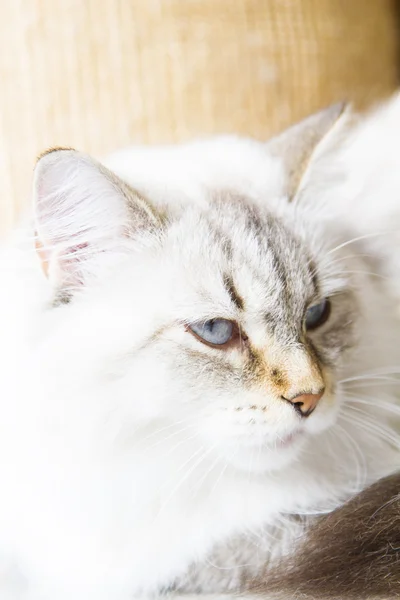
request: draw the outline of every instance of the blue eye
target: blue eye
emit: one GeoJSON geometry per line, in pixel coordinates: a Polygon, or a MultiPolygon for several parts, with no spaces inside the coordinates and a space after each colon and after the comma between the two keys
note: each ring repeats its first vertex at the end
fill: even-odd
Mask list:
{"type": "Polygon", "coordinates": [[[330,313],[331,306],[329,299],[324,299],[319,303],[312,306],[308,308],[306,312],[305,319],[305,325],[307,330],[312,330],[317,328],[321,326],[328,320],[330,313]]]}
{"type": "Polygon", "coordinates": [[[193,323],[188,326],[191,331],[202,341],[211,345],[222,346],[228,343],[234,336],[236,329],[235,324],[231,321],[220,318],[216,318],[203,322],[193,323]]]}

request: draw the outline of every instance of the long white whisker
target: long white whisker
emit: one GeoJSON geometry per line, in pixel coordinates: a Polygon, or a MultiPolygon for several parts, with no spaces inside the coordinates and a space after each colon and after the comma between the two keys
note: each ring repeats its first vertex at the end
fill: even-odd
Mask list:
{"type": "Polygon", "coordinates": [[[179,468],[178,468],[174,471],[174,475],[175,475],[184,469],[191,461],[194,458],[201,452],[203,452],[204,448],[204,446],[202,446],[196,450],[191,454],[189,458],[188,458],[181,464],[179,468]]]}
{"type": "Polygon", "coordinates": [[[350,396],[349,401],[351,403],[361,404],[373,407],[374,408],[379,408],[400,416],[400,406],[393,404],[393,405],[388,402],[372,399],[374,398],[368,399],[370,398],[364,396],[360,397],[359,395],[351,394],[347,394],[347,396],[350,396]]]}
{"type": "Polygon", "coordinates": [[[214,469],[221,459],[217,454],[217,456],[210,466],[205,472],[201,478],[196,482],[196,486],[193,492],[194,497],[197,493],[198,493],[202,485],[207,478],[214,469]]]}
{"type": "Polygon", "coordinates": [[[340,435],[340,432],[346,439],[349,445],[354,451],[354,455],[356,470],[356,475],[355,490],[357,491],[361,489],[365,484],[367,480],[367,466],[365,458],[358,444],[350,435],[343,426],[337,424],[337,428],[340,435]]]}
{"type": "Polygon", "coordinates": [[[157,516],[156,520],[161,516],[169,502],[195,469],[199,466],[210,453],[214,450],[214,446],[212,446],[198,458],[192,466],[187,470],[182,478],[178,482],[174,487],[161,506],[157,516]]]}
{"type": "Polygon", "coordinates": [[[375,434],[379,436],[383,441],[390,442],[396,447],[400,447],[400,437],[396,437],[394,431],[384,427],[376,425],[376,423],[366,412],[349,405],[345,409],[351,410],[352,414],[347,414],[343,410],[341,417],[349,423],[356,424],[367,433],[375,434]],[[362,418],[357,414],[353,413],[362,413],[362,418]]]}
{"type": "MultiPolygon", "coordinates": [[[[382,376],[395,375],[400,375],[400,367],[396,366],[390,366],[383,368],[363,373],[350,377],[345,378],[338,381],[339,384],[344,383],[351,381],[356,381],[366,379],[372,379],[377,378],[382,376]]],[[[393,379],[396,381],[396,378],[393,379]]]]}
{"type": "Polygon", "coordinates": [[[369,275],[372,276],[377,277],[384,280],[390,280],[390,278],[382,274],[371,271],[361,270],[346,270],[344,271],[340,271],[340,275],[357,274],[369,275]]]}
{"type": "Polygon", "coordinates": [[[367,234],[353,238],[335,247],[328,252],[327,255],[329,255],[351,244],[361,240],[379,236],[385,234],[385,232],[377,232],[375,233],[367,234]]]}
{"type": "Polygon", "coordinates": [[[237,453],[239,449],[238,445],[232,453],[231,453],[224,466],[221,470],[220,474],[216,480],[210,492],[210,496],[213,494],[219,483],[222,479],[224,474],[228,468],[229,464],[237,453]]]}
{"type": "MultiPolygon", "coordinates": [[[[193,435],[178,441],[175,445],[170,448],[169,448],[167,452],[163,454],[164,457],[168,456],[174,452],[175,450],[183,445],[199,436],[199,435],[198,431],[193,435]]],[[[175,473],[177,472],[176,470],[175,473]]]]}
{"type": "Polygon", "coordinates": [[[191,416],[185,419],[180,419],[182,420],[172,422],[165,426],[153,431],[148,435],[144,438],[140,439],[140,443],[142,443],[161,433],[178,425],[189,422],[194,419],[193,415],[191,415],[191,416]]]}
{"type": "Polygon", "coordinates": [[[210,491],[210,496],[214,493],[220,481],[222,480],[223,476],[227,469],[229,465],[227,461],[226,463],[222,468],[219,475],[210,491]]]}
{"type": "Polygon", "coordinates": [[[185,427],[181,428],[162,438],[149,446],[146,446],[146,451],[148,451],[153,449],[157,447],[161,444],[170,439],[190,429],[192,429],[196,426],[195,422],[194,424],[188,425],[185,427]]]}
{"type": "MultiPolygon", "coordinates": [[[[393,386],[400,383],[400,379],[396,378],[379,378],[379,376],[375,382],[375,378],[367,378],[364,380],[355,380],[346,385],[343,391],[346,393],[356,390],[360,389],[362,390],[366,388],[377,388],[378,384],[380,389],[383,386],[393,386]]],[[[399,398],[400,396],[400,386],[399,388],[399,398]]]]}

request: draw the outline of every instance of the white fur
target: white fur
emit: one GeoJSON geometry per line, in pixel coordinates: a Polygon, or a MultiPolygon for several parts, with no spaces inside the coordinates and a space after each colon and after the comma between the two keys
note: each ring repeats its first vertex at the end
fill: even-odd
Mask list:
{"type": "MultiPolygon", "coordinates": [[[[310,417],[304,428],[304,439],[288,448],[276,446],[277,436],[290,434],[296,424],[289,407],[277,405],[271,411],[271,443],[261,450],[248,438],[239,449],[240,459],[226,460],[232,449],[224,439],[224,426],[231,435],[221,409],[241,399],[242,389],[232,396],[217,389],[206,410],[197,408],[202,400],[188,386],[186,398],[178,382],[171,379],[164,357],[184,340],[198,350],[198,342],[177,325],[167,330],[155,352],[140,346],[150,333],[175,319],[196,320],[213,311],[230,311],[217,294],[202,305],[193,289],[198,278],[213,286],[213,267],[195,261],[184,269],[176,263],[176,245],[190,243],[179,230],[162,252],[143,239],[137,257],[125,252],[106,265],[107,277],[104,282],[97,271],[92,286],[69,305],[48,310],[53,291],[41,271],[31,243],[25,233],[4,248],[1,256],[0,339],[2,373],[0,384],[0,555],[17,566],[26,583],[6,572],[0,580],[0,599],[65,600],[128,600],[132,594],[149,593],[174,583],[194,561],[204,562],[215,544],[269,526],[285,527],[282,514],[312,514],[329,509],[364,485],[398,466],[398,451],[376,431],[368,431],[343,419],[340,423],[344,435],[335,429],[338,409],[327,405],[310,417]],[[213,421],[217,408],[221,416],[213,421]]],[[[133,149],[115,154],[106,164],[159,207],[206,206],[212,193],[229,190],[287,214],[288,224],[293,217],[282,196],[284,173],[279,159],[270,159],[264,143],[225,137],[175,148],[133,149]]],[[[310,231],[306,220],[301,234],[320,243],[318,236],[339,231],[343,222],[352,236],[380,232],[386,225],[387,208],[396,233],[399,227],[400,155],[394,126],[400,119],[399,101],[364,123],[346,152],[322,166],[332,188],[319,190],[330,217],[316,219],[309,210],[310,231]],[[353,184],[348,188],[329,175],[337,168],[349,170],[353,184]],[[361,190],[367,188],[365,202],[360,208],[361,190]]],[[[361,273],[357,279],[363,319],[358,351],[341,372],[342,379],[400,371],[399,327],[393,316],[395,302],[383,288],[361,273]]],[[[391,413],[382,407],[383,400],[393,407],[397,399],[392,388],[373,377],[367,394],[378,401],[369,408],[378,428],[388,423],[391,413]]],[[[337,275],[327,278],[327,293],[342,286],[337,275]]],[[[188,213],[188,228],[195,223],[196,212],[188,213]]],[[[207,243],[200,237],[192,240],[193,247],[207,243]]],[[[348,263],[358,269],[357,257],[348,263]]],[[[254,336],[261,335],[254,320],[254,336]]]]}

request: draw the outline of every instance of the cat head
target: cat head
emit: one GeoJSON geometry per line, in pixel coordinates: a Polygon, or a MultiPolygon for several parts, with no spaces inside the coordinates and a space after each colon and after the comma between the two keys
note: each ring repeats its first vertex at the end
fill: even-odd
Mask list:
{"type": "Polygon", "coordinates": [[[342,107],[333,107],[304,121],[267,144],[237,140],[204,143],[175,156],[173,194],[163,182],[151,153],[146,153],[147,180],[135,188],[86,155],[72,150],[55,150],[42,155],[36,167],[34,190],[36,246],[50,292],[46,369],[53,374],[54,391],[79,402],[80,414],[101,409],[103,426],[108,421],[127,433],[176,422],[209,453],[217,453],[241,469],[278,470],[297,458],[306,441],[334,424],[340,403],[336,390],[337,377],[347,353],[357,341],[358,298],[352,275],[342,275],[347,253],[335,248],[341,236],[324,225],[317,210],[301,199],[316,162],[342,112],[342,107]],[[200,200],[195,202],[180,178],[186,182],[195,163],[191,185],[200,200]],[[218,145],[210,178],[205,165],[218,145]],[[230,160],[233,150],[238,160],[233,166],[230,160]],[[158,190],[151,196],[152,184],[158,190]]]}

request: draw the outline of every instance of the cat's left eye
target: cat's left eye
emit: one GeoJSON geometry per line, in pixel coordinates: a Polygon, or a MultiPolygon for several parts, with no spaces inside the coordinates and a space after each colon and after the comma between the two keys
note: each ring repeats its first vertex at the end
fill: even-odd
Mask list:
{"type": "Polygon", "coordinates": [[[330,313],[331,307],[329,299],[324,298],[320,303],[310,306],[306,312],[305,319],[305,326],[308,331],[313,330],[321,326],[328,320],[330,313]]]}
{"type": "Polygon", "coordinates": [[[217,318],[209,320],[195,323],[188,324],[186,328],[202,342],[214,347],[224,347],[238,336],[238,327],[235,322],[221,318],[217,318]]]}

